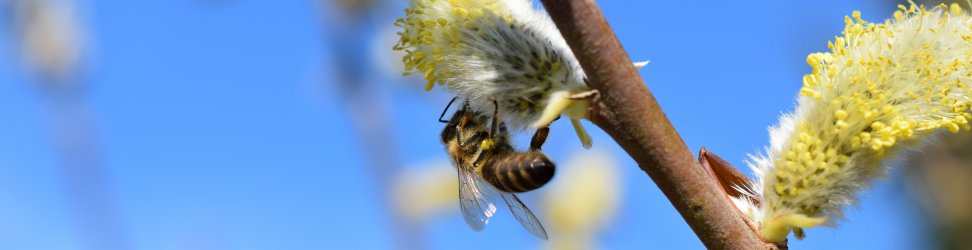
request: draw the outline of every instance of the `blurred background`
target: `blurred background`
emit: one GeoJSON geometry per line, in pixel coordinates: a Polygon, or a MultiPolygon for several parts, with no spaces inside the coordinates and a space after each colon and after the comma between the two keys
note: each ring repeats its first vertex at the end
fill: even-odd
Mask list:
{"type": "MultiPolygon", "coordinates": [[[[456,178],[438,135],[443,126],[436,119],[451,97],[440,88],[425,93],[421,79],[401,76],[400,56],[390,50],[397,40],[394,19],[403,16],[404,0],[268,1],[238,0],[152,0],[140,1],[0,0],[0,249],[162,249],[187,250],[288,249],[700,249],[704,247],[654,184],[607,135],[590,125],[595,148],[584,152],[567,123],[555,123],[544,151],[560,166],[550,185],[521,196],[551,232],[550,242],[542,242],[523,230],[507,211],[501,209],[484,232],[474,233],[463,223],[456,200],[456,178]]],[[[766,128],[793,107],[809,53],[827,50],[826,44],[844,28],[844,16],[861,9],[864,19],[878,22],[891,16],[897,1],[756,1],[743,4],[721,1],[598,1],[632,59],[652,62],[639,71],[692,151],[704,146],[742,169],[747,154],[757,152],[768,143],[766,128]]],[[[865,195],[838,229],[811,228],[806,240],[789,242],[792,249],[972,249],[972,135],[946,139],[897,169],[865,195]]],[[[519,136],[517,145],[525,149],[527,136],[519,136]]]]}

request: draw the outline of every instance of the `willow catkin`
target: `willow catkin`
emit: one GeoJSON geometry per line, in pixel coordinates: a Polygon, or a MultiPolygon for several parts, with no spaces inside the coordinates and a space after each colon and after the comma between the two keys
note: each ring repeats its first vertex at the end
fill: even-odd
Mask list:
{"type": "MultiPolygon", "coordinates": [[[[562,113],[569,117],[585,147],[590,147],[590,139],[578,120],[587,118],[588,101],[569,96],[589,91],[584,72],[564,40],[547,14],[534,8],[529,0],[412,0],[405,17],[397,20],[396,25],[401,27],[400,40],[393,49],[406,53],[403,57],[407,73],[421,73],[427,82],[427,90],[438,84],[469,102],[474,111],[492,115],[495,109],[494,99],[498,105],[500,117],[512,128],[519,129],[545,127],[562,113]]],[[[645,63],[635,63],[636,68],[645,63]]]]}
{"type": "Polygon", "coordinates": [[[834,223],[840,219],[844,208],[856,202],[861,191],[886,171],[890,163],[907,151],[917,149],[939,130],[955,132],[968,128],[972,71],[972,19],[956,5],[949,7],[943,5],[930,9],[900,6],[893,19],[878,23],[862,21],[859,11],[846,18],[846,25],[842,35],[829,43],[830,53],[813,53],[806,59],[813,72],[804,76],[796,110],[780,118],[780,124],[770,129],[771,142],[765,153],[752,157],[750,164],[757,174],[759,180],[750,187],[740,187],[752,192],[761,205],[757,207],[746,199],[739,199],[735,202],[759,228],[764,239],[773,242],[783,241],[791,231],[796,231],[799,237],[802,228],[834,223]]]}

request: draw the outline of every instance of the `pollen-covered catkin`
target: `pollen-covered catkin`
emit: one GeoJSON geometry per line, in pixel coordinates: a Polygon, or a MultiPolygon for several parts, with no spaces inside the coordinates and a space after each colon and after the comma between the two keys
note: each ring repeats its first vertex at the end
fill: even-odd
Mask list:
{"type": "Polygon", "coordinates": [[[562,93],[573,94],[589,90],[585,82],[585,75],[562,37],[546,14],[533,8],[529,0],[412,0],[405,17],[397,20],[396,25],[402,28],[399,42],[393,49],[405,52],[403,59],[407,73],[421,73],[427,81],[426,90],[437,84],[443,85],[450,91],[469,102],[475,112],[493,113],[495,100],[498,105],[501,118],[514,128],[520,129],[545,126],[558,115],[563,113],[575,120],[586,118],[586,102],[569,99],[562,93]]]}
{"type": "Polygon", "coordinates": [[[771,145],[764,154],[753,156],[750,164],[758,175],[758,183],[742,188],[753,191],[761,206],[757,207],[743,199],[736,200],[737,205],[758,225],[763,238],[771,242],[782,242],[792,230],[801,236],[802,228],[834,223],[841,218],[841,209],[856,202],[859,193],[885,172],[889,164],[906,151],[916,149],[940,130],[954,133],[969,128],[972,75],[972,19],[956,5],[949,7],[943,5],[931,9],[915,6],[900,6],[893,19],[880,23],[867,23],[857,11],[847,18],[843,35],[828,44],[830,52],[812,54],[806,59],[813,72],[804,76],[796,111],[782,117],[778,125],[770,129],[771,145]]]}

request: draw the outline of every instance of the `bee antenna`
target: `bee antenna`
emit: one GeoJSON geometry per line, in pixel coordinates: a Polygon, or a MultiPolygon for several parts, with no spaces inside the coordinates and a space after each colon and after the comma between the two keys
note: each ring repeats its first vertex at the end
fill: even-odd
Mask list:
{"type": "Polygon", "coordinates": [[[452,98],[443,111],[438,119],[439,122],[443,123],[447,123],[450,121],[448,120],[443,120],[443,118],[451,106],[458,98],[458,96],[452,98]]]}

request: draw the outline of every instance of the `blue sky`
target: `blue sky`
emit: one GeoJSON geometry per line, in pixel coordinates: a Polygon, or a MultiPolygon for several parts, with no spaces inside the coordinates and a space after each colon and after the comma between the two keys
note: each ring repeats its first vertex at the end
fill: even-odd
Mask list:
{"type": "MultiPolygon", "coordinates": [[[[334,82],[334,64],[345,63],[332,57],[320,6],[314,1],[101,0],[79,2],[90,46],[86,69],[87,98],[102,150],[110,188],[126,238],[134,249],[390,249],[391,237],[365,159],[376,152],[361,150],[334,82]]],[[[780,113],[791,110],[804,73],[810,71],[804,60],[809,53],[827,50],[826,43],[842,30],[844,16],[861,9],[864,19],[876,21],[889,17],[894,6],[887,1],[820,1],[756,1],[743,4],[724,1],[599,1],[603,11],[633,59],[653,61],[640,72],[668,116],[693,152],[704,145],[738,166],[767,143],[766,127],[774,124],[780,113]]],[[[0,249],[85,249],[54,146],[49,104],[20,62],[9,25],[0,30],[0,230],[0,249]]],[[[608,249],[697,249],[703,246],[649,178],[602,132],[590,125],[596,148],[609,151],[620,163],[624,178],[623,206],[611,227],[601,234],[601,244],[608,249]]],[[[921,230],[900,184],[893,178],[880,182],[838,229],[813,228],[804,241],[790,241],[792,249],[907,249],[920,247],[921,230]]],[[[421,92],[419,83],[373,66],[368,79],[375,82],[376,102],[388,104],[397,147],[406,166],[445,158],[438,136],[441,126],[435,119],[449,98],[443,91],[421,92]]],[[[435,249],[511,247],[532,249],[540,244],[503,213],[481,234],[467,229],[457,212],[437,217],[422,236],[435,249]]],[[[568,126],[557,123],[545,149],[556,161],[580,149],[568,126]]],[[[398,6],[377,14],[372,29],[387,28],[402,13],[398,6]]],[[[364,52],[361,57],[376,65],[388,63],[364,52]]],[[[379,41],[360,45],[368,52],[372,46],[391,48],[379,41]]]]}

